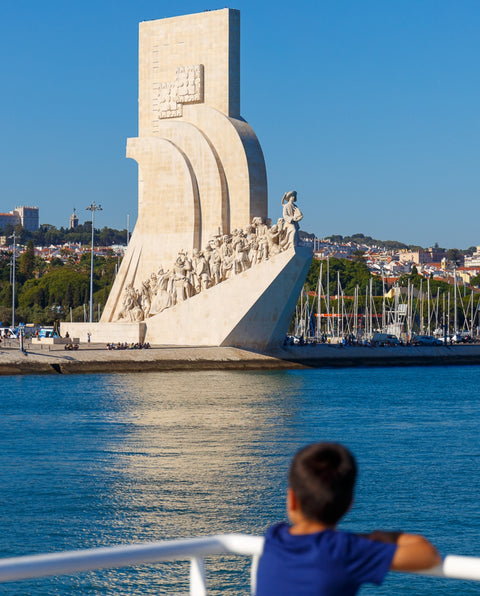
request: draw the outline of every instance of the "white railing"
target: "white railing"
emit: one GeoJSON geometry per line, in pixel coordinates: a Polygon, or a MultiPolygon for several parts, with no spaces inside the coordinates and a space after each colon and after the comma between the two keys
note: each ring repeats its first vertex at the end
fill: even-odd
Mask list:
{"type": "MultiPolygon", "coordinates": [[[[251,578],[251,593],[255,595],[256,573],[258,560],[263,548],[264,538],[239,534],[230,534],[198,538],[125,545],[110,547],[0,559],[0,583],[55,575],[70,574],[87,571],[177,560],[190,560],[190,596],[205,596],[207,592],[205,577],[204,557],[221,554],[247,555],[252,557],[251,578]]],[[[418,573],[422,575],[480,581],[480,558],[448,555],[440,566],[418,573]]]]}

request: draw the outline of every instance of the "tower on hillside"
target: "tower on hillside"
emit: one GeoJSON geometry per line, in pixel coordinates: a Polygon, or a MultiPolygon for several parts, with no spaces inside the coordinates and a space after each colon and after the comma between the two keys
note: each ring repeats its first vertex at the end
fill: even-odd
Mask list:
{"type": "Polygon", "coordinates": [[[77,228],[79,220],[78,221],[78,216],[76,215],[76,211],[74,207],[72,215],[70,216],[69,223],[69,229],[71,230],[77,228]]]}

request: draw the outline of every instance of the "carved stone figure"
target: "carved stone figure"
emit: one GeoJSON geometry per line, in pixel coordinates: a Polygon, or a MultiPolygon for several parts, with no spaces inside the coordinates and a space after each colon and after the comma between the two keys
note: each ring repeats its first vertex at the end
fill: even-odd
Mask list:
{"type": "Polygon", "coordinates": [[[195,276],[196,284],[195,288],[197,293],[204,290],[209,289],[211,280],[210,277],[209,266],[203,252],[196,249],[193,250],[194,256],[192,261],[194,268],[194,272],[195,276]]]}
{"type": "Polygon", "coordinates": [[[280,246],[279,242],[280,238],[280,232],[277,225],[273,225],[272,227],[267,230],[268,251],[270,256],[274,256],[280,252],[280,246]]]}
{"type": "Polygon", "coordinates": [[[299,208],[295,205],[297,198],[297,191],[290,191],[285,193],[282,199],[283,211],[283,217],[285,224],[284,230],[285,234],[281,245],[282,249],[287,249],[296,246],[298,243],[298,239],[299,221],[303,220],[303,215],[299,208]]]}
{"type": "Polygon", "coordinates": [[[263,261],[268,259],[268,242],[266,234],[268,229],[266,224],[263,223],[262,218],[258,217],[255,217],[252,222],[255,227],[255,231],[257,236],[258,246],[257,258],[257,262],[263,261]]]}
{"type": "Polygon", "coordinates": [[[217,238],[214,243],[214,247],[211,258],[210,265],[212,280],[215,285],[222,281],[222,261],[221,244],[219,239],[217,238]]]}
{"type": "Polygon", "coordinates": [[[283,217],[277,220],[277,225],[279,236],[279,246],[282,247],[285,234],[284,226],[285,224],[283,217]]]}
{"type": "Polygon", "coordinates": [[[231,275],[233,271],[234,261],[233,254],[233,250],[231,242],[231,237],[228,235],[223,235],[222,238],[221,248],[222,264],[222,280],[228,279],[231,275]]]}
{"type": "Polygon", "coordinates": [[[174,282],[172,299],[174,304],[181,302],[186,298],[186,294],[185,289],[188,282],[185,273],[185,261],[183,253],[179,253],[174,265],[173,269],[174,275],[174,282]]]}
{"type": "Polygon", "coordinates": [[[248,259],[251,266],[255,265],[257,263],[258,247],[258,241],[254,225],[248,225],[246,228],[246,238],[248,249],[248,259]]]}
{"type": "Polygon", "coordinates": [[[142,321],[144,317],[142,309],[140,305],[139,296],[136,290],[134,289],[132,283],[126,285],[124,292],[123,302],[123,306],[118,318],[120,319],[124,318],[129,320],[131,322],[135,322],[142,321]]]}
{"type": "Polygon", "coordinates": [[[140,294],[140,304],[143,311],[143,315],[145,319],[150,315],[151,303],[152,300],[150,292],[150,282],[148,279],[142,282],[142,286],[140,294]]]}
{"type": "Polygon", "coordinates": [[[118,315],[118,319],[130,319],[130,310],[134,307],[135,301],[135,294],[132,295],[131,291],[133,287],[131,283],[125,286],[122,301],[122,308],[118,315]]]}
{"type": "Polygon", "coordinates": [[[150,310],[150,314],[156,314],[161,312],[172,305],[171,290],[170,288],[171,284],[171,276],[170,271],[164,272],[163,268],[160,266],[157,276],[157,286],[155,298],[153,299],[152,306],[150,310]]]}
{"type": "Polygon", "coordinates": [[[157,292],[157,288],[158,284],[157,275],[153,272],[150,277],[150,291],[152,300],[155,296],[157,292]]]}
{"type": "Polygon", "coordinates": [[[184,273],[186,280],[185,288],[184,289],[185,299],[189,298],[195,294],[194,282],[193,277],[193,268],[192,261],[184,250],[183,254],[184,258],[184,273]]]}
{"type": "Polygon", "coordinates": [[[247,246],[243,234],[243,230],[234,230],[233,233],[232,247],[234,252],[234,264],[233,273],[236,274],[240,273],[246,270],[249,266],[247,251],[247,246]]]}

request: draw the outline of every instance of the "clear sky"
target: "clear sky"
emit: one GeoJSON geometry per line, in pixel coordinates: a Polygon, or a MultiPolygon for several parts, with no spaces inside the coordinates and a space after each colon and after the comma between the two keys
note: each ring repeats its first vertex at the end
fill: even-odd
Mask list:
{"type": "MultiPolygon", "coordinates": [[[[480,174],[480,4],[479,0],[296,0],[238,0],[229,7],[241,9],[242,116],[251,124],[261,143],[266,160],[269,188],[269,215],[275,220],[281,213],[280,199],[285,191],[296,188],[304,218],[302,228],[317,235],[362,233],[381,239],[394,239],[417,244],[464,248],[480,243],[479,208],[480,174]]],[[[17,205],[39,205],[41,222],[66,227],[74,205],[82,222],[91,215],[85,208],[93,199],[104,207],[95,219],[96,227],[124,228],[130,213],[131,230],[137,214],[137,164],[125,158],[126,138],[137,136],[137,90],[138,22],[225,7],[200,1],[126,0],[84,0],[77,2],[46,0],[1,1],[0,35],[1,77],[0,107],[2,154],[0,162],[0,211],[9,211],[17,205]]]]}

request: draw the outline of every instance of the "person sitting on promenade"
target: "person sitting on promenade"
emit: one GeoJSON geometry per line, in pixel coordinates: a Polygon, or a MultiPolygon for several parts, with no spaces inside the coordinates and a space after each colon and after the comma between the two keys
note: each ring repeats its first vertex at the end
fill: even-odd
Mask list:
{"type": "Polygon", "coordinates": [[[294,456],[289,473],[289,486],[287,494],[287,509],[290,525],[283,523],[276,524],[267,531],[264,548],[258,567],[256,596],[310,596],[314,595],[330,596],[337,595],[348,596],[356,594],[363,583],[381,584],[390,569],[400,571],[416,571],[425,569],[441,564],[441,559],[435,547],[422,536],[396,532],[376,531],[366,535],[358,535],[336,529],[337,524],[352,506],[357,467],[353,455],[342,445],[335,443],[317,443],[303,448],[294,456]]]}

